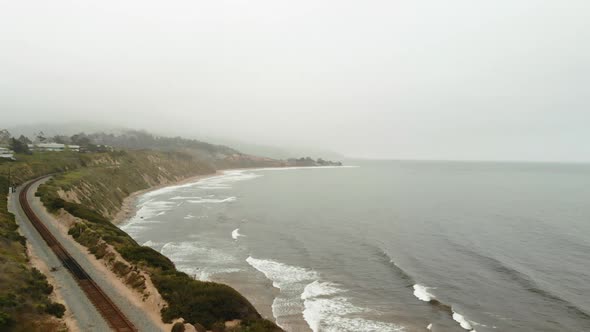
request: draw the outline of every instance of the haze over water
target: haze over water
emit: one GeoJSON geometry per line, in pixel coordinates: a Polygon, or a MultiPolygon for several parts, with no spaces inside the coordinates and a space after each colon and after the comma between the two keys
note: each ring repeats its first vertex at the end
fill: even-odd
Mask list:
{"type": "Polygon", "coordinates": [[[161,189],[141,196],[137,216],[121,227],[138,241],[159,250],[174,261],[178,268],[200,279],[228,282],[249,297],[266,316],[273,315],[281,326],[290,331],[426,331],[428,326],[434,331],[590,331],[590,231],[590,165],[577,164],[421,162],[399,161],[367,162],[350,163],[360,167],[233,171],[195,183],[161,189]]]}

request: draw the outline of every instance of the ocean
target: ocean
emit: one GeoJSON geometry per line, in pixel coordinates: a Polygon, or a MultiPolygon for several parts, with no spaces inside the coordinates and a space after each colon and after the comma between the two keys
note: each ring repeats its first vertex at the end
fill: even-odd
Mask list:
{"type": "Polygon", "coordinates": [[[169,257],[179,269],[199,279],[223,282],[231,285],[251,300],[261,313],[289,331],[567,331],[590,331],[590,164],[391,161],[349,161],[346,167],[234,170],[193,183],[163,188],[143,195],[138,199],[137,214],[121,227],[140,243],[154,248],[169,257]]]}

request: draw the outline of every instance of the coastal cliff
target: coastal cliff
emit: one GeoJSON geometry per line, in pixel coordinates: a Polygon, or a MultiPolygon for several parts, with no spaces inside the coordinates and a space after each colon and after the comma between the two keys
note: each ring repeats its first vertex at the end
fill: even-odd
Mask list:
{"type": "Polygon", "coordinates": [[[119,136],[100,134],[78,134],[70,137],[55,136],[66,143],[80,144],[80,152],[67,149],[58,152],[38,151],[22,151],[16,154],[16,161],[0,160],[0,188],[2,192],[0,208],[0,260],[4,268],[0,273],[0,331],[60,331],[66,329],[62,316],[66,308],[58,303],[44,274],[35,269],[35,265],[28,256],[26,239],[20,235],[13,215],[7,211],[7,188],[20,185],[30,180],[47,175],[54,176],[36,191],[46,208],[50,210],[62,224],[64,233],[68,233],[79,244],[83,246],[123,284],[134,292],[139,300],[154,305],[156,316],[166,323],[180,325],[184,322],[216,331],[282,331],[273,323],[263,319],[247,299],[230,287],[220,284],[197,281],[178,271],[169,259],[151,248],[142,246],[113,224],[124,213],[123,202],[134,193],[213,174],[218,170],[236,168],[307,166],[325,166],[338,164],[309,158],[279,160],[249,155],[224,146],[179,138],[158,137],[144,132],[130,132],[119,136]]]}
{"type": "MultiPolygon", "coordinates": [[[[124,151],[104,153],[86,165],[55,176],[39,188],[38,194],[46,207],[63,219],[69,219],[69,234],[120,278],[145,301],[159,300],[162,320],[167,323],[183,322],[217,331],[282,331],[273,323],[263,319],[249,301],[231,287],[220,284],[195,280],[184,273],[177,271],[170,260],[153,249],[140,245],[111,222],[121,208],[124,199],[134,192],[170,183],[200,175],[213,174],[215,170],[210,163],[201,161],[185,152],[143,151],[124,151]]],[[[254,160],[248,159],[247,167],[253,163],[263,167],[264,159],[254,160]]]]}
{"type": "Polygon", "coordinates": [[[0,272],[0,331],[63,331],[66,327],[62,318],[64,314],[65,308],[61,303],[56,302],[54,289],[52,285],[48,283],[47,277],[34,267],[28,251],[27,240],[20,234],[14,215],[8,211],[8,195],[9,189],[12,185],[19,184],[43,175],[77,168],[92,159],[85,155],[77,155],[66,153],[56,158],[56,153],[35,156],[19,155],[19,161],[0,162],[0,264],[2,268],[0,272]]]}

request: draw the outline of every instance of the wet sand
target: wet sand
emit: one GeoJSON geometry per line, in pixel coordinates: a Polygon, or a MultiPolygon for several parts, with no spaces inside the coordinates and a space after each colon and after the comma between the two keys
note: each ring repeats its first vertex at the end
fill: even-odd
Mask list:
{"type": "Polygon", "coordinates": [[[118,225],[127,221],[134,216],[137,212],[137,202],[140,196],[149,192],[160,189],[165,187],[174,186],[196,182],[203,179],[223,174],[223,171],[217,171],[214,173],[194,176],[181,180],[163,184],[138,191],[132,193],[124,199],[120,210],[115,216],[111,222],[116,225],[118,225]]]}

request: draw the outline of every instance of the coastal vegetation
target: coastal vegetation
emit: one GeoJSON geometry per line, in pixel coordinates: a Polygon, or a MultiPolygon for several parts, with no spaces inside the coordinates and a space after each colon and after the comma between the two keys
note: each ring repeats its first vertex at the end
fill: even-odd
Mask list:
{"type": "Polygon", "coordinates": [[[325,160],[321,158],[319,158],[316,160],[310,157],[302,157],[297,159],[293,158],[287,160],[287,166],[303,167],[307,167],[330,166],[342,166],[342,162],[338,162],[325,160]]]}
{"type": "MultiPolygon", "coordinates": [[[[65,308],[62,304],[54,302],[49,298],[54,289],[47,281],[46,276],[31,266],[26,248],[26,239],[18,233],[18,227],[13,214],[8,212],[7,201],[7,194],[9,190],[8,163],[0,163],[0,294],[0,331],[57,331],[63,328],[63,324],[53,317],[62,318],[65,308]]],[[[73,165],[67,162],[68,166],[57,161],[48,162],[44,167],[37,163],[28,164],[24,162],[10,163],[11,169],[11,176],[21,181],[73,165]]],[[[43,160],[50,161],[50,157],[43,160]]]]}
{"type": "MultiPolygon", "coordinates": [[[[54,288],[47,282],[46,276],[31,266],[26,247],[26,239],[19,234],[14,215],[8,212],[8,197],[9,187],[20,184],[43,175],[76,169],[92,162],[93,156],[83,154],[64,152],[60,154],[49,152],[32,155],[28,150],[21,154],[17,154],[17,161],[0,160],[0,308],[0,331],[56,331],[63,328],[63,324],[52,317],[61,317],[64,313],[65,308],[62,304],[53,302],[50,298],[54,288]]],[[[6,143],[14,139],[7,137],[6,143]]],[[[27,142],[20,138],[16,140],[27,142]]]]}
{"type": "MultiPolygon", "coordinates": [[[[35,330],[53,331],[63,324],[49,317],[62,317],[65,307],[48,299],[52,289],[44,275],[32,267],[26,253],[26,240],[20,235],[13,215],[7,212],[7,193],[9,188],[44,175],[55,175],[39,188],[37,194],[48,209],[59,216],[69,216],[73,221],[68,233],[105,264],[130,287],[147,299],[153,286],[167,304],[161,311],[162,320],[167,323],[179,320],[214,331],[255,332],[282,330],[272,322],[263,319],[249,301],[231,287],[216,283],[199,281],[178,270],[169,259],[151,248],[139,244],[111,222],[121,209],[124,199],[134,192],[176,182],[193,176],[211,174],[218,169],[231,168],[338,165],[319,159],[303,158],[284,161],[247,155],[227,147],[177,137],[173,138],[160,137],[139,131],[129,131],[120,135],[79,133],[70,137],[65,136],[45,137],[44,133],[35,134],[35,142],[54,142],[58,144],[74,144],[80,146],[80,152],[65,150],[58,152],[29,151],[27,147],[32,141],[26,137],[12,138],[8,132],[2,135],[2,143],[11,145],[16,153],[16,161],[0,159],[0,261],[3,267],[0,274],[0,330],[28,331],[35,330]],[[238,320],[241,324],[225,327],[225,322],[238,320]]],[[[180,325],[175,324],[175,329],[180,329],[180,325]]]]}
{"type": "Polygon", "coordinates": [[[166,257],[151,248],[140,245],[110,221],[120,208],[124,198],[132,192],[199,174],[208,174],[216,171],[204,163],[200,162],[189,155],[181,152],[143,151],[124,151],[108,153],[99,158],[101,162],[91,167],[87,166],[57,175],[39,188],[38,193],[47,209],[56,213],[63,210],[78,219],[70,228],[69,233],[75,240],[87,247],[92,254],[101,259],[130,286],[147,297],[146,277],[149,278],[168,305],[161,310],[163,321],[168,323],[180,318],[189,323],[198,323],[209,329],[229,321],[238,319],[243,322],[243,331],[281,331],[274,323],[263,320],[253,306],[240,294],[231,287],[216,283],[195,280],[186,274],[176,270],[174,264],[166,257]]]}

